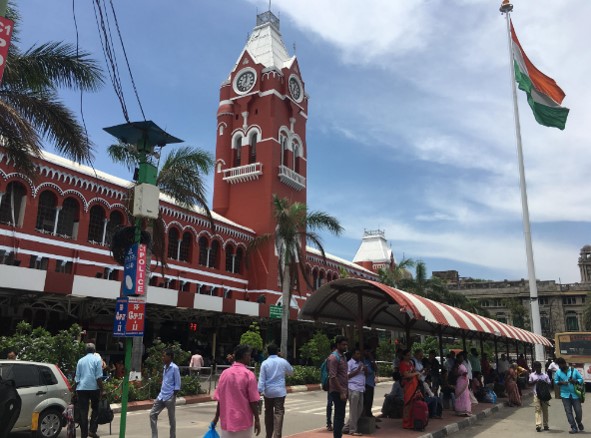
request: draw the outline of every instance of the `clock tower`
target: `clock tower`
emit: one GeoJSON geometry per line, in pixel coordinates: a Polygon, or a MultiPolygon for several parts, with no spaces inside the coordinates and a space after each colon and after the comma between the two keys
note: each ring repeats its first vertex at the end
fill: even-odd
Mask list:
{"type": "MultiPolygon", "coordinates": [[[[272,201],[273,195],[306,204],[306,127],[308,100],[296,57],[289,55],[281,37],[279,20],[270,10],[258,15],[256,25],[229,76],[220,88],[220,99],[217,116],[216,151],[213,210],[230,220],[254,230],[259,236],[274,232],[275,226],[272,201]]],[[[251,257],[253,276],[250,280],[251,286],[261,291],[279,291],[277,260],[273,247],[270,243],[261,248],[251,257]]]]}

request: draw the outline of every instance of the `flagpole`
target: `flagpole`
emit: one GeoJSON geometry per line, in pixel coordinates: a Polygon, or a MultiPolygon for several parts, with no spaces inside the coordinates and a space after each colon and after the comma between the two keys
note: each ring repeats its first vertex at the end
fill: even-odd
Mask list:
{"type": "MultiPolygon", "coordinates": [[[[514,116],[516,143],[517,149],[522,209],[522,217],[526,251],[529,283],[530,305],[532,329],[535,334],[542,335],[539,307],[537,285],[535,272],[528,205],[524,164],[519,113],[518,109],[517,94],[512,47],[510,20],[510,13],[513,9],[513,5],[508,0],[504,0],[500,9],[501,13],[505,14],[508,40],[510,79],[512,85],[512,89],[514,116]]],[[[536,343],[535,348],[536,359],[544,364],[544,347],[536,343]]]]}

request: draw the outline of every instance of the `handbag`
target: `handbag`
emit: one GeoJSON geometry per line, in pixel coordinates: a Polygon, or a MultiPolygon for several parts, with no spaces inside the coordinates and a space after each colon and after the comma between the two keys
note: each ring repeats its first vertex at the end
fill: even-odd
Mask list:
{"type": "Polygon", "coordinates": [[[214,422],[211,422],[208,430],[205,434],[203,438],[218,438],[220,437],[218,433],[215,428],[216,426],[214,422]]]}
{"type": "MultiPolygon", "coordinates": [[[[586,390],[584,381],[582,384],[578,383],[579,382],[573,384],[575,393],[583,404],[585,400],[585,396],[586,390]]],[[[574,371],[574,368],[571,367],[571,378],[574,371]]]]}

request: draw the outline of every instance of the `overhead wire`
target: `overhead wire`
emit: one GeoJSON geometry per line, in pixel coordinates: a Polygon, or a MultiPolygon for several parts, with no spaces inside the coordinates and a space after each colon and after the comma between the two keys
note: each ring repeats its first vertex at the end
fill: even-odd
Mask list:
{"type": "Polygon", "coordinates": [[[99,33],[99,37],[107,66],[108,73],[116,95],[119,101],[125,120],[130,123],[129,113],[128,112],[118,67],[115,52],[113,49],[113,45],[107,15],[102,6],[100,0],[93,0],[93,5],[97,26],[99,33]]]}
{"type": "Polygon", "coordinates": [[[126,63],[135,95],[144,121],[146,120],[145,114],[141,102],[137,88],[130,65],[127,55],[125,47],[121,33],[117,17],[113,4],[113,0],[110,0],[110,3],[115,24],[126,63]]]}
{"type": "MultiPolygon", "coordinates": [[[[80,111],[81,119],[84,131],[84,135],[86,143],[90,146],[90,138],[89,138],[87,126],[85,121],[83,99],[84,91],[82,87],[80,87],[80,111]]],[[[74,25],[75,29],[76,39],[76,58],[79,59],[79,33],[77,21],[75,4],[75,0],[72,0],[72,12],[74,25]]],[[[91,160],[88,163],[95,173],[96,176],[96,170],[91,160]]]]}

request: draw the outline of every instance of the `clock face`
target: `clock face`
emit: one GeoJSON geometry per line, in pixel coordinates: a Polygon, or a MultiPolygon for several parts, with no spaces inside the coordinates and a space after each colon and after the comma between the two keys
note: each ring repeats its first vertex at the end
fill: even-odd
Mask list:
{"type": "Polygon", "coordinates": [[[295,101],[300,102],[302,99],[302,86],[300,82],[295,76],[291,76],[288,83],[289,87],[289,90],[291,95],[295,101]]]}
{"type": "Polygon", "coordinates": [[[248,69],[239,73],[236,77],[234,86],[236,91],[239,93],[245,93],[251,90],[255,84],[256,78],[256,73],[252,70],[248,69]]]}

